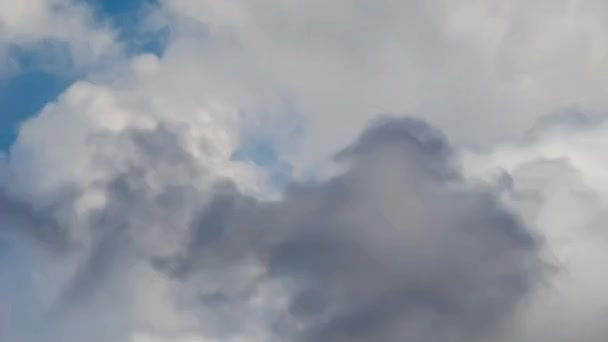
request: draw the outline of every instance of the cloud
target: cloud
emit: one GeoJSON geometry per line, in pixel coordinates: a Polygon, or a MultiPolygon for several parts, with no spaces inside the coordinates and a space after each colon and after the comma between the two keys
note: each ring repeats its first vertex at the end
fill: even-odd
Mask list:
{"type": "Polygon", "coordinates": [[[15,228],[3,225],[2,230],[13,229],[26,239],[37,242],[22,244],[23,253],[32,258],[34,281],[33,292],[25,295],[41,297],[30,332],[20,330],[13,340],[35,342],[43,338],[55,342],[93,340],[89,332],[100,328],[105,334],[95,334],[98,341],[129,341],[138,333],[135,328],[149,327],[156,334],[167,331],[182,333],[184,323],[190,330],[194,319],[175,308],[173,286],[141,262],[154,255],[165,255],[179,247],[180,239],[179,228],[186,225],[191,207],[171,203],[181,197],[180,189],[195,194],[194,199],[203,201],[213,183],[223,179],[230,180],[247,192],[263,183],[248,182],[260,178],[244,166],[229,159],[237,143],[229,125],[219,124],[218,120],[230,122],[231,110],[220,106],[209,105],[204,101],[182,103],[154,88],[157,57],[145,55],[135,59],[118,84],[100,85],[85,81],[74,83],[54,102],[45,107],[39,115],[23,123],[17,140],[1,166],[3,191],[3,217],[15,217],[15,228]],[[55,239],[66,242],[57,254],[50,254],[39,246],[55,239]],[[165,112],[167,98],[185,110],[184,117],[174,116],[174,111],[165,112]],[[130,87],[135,82],[151,86],[142,93],[142,87],[130,87]],[[143,278],[158,285],[153,288],[140,282],[143,278]],[[144,308],[158,304],[157,312],[149,312],[144,308]],[[150,105],[150,96],[156,96],[160,103],[150,105]],[[186,116],[197,112],[197,119],[186,116]],[[174,189],[177,195],[173,197],[169,189],[174,189]]]}
{"type": "Polygon", "coordinates": [[[91,11],[85,4],[69,0],[27,0],[21,1],[17,4],[11,1],[2,0],[0,4],[0,64],[3,68],[2,76],[9,76],[13,73],[18,72],[21,64],[18,52],[23,51],[29,52],[40,63],[48,68],[66,71],[82,70],[107,63],[109,59],[117,59],[120,55],[120,47],[111,28],[96,21],[91,11]]]}
{"type": "Polygon", "coordinates": [[[369,129],[341,155],[350,164],[346,172],[330,180],[317,184],[293,184],[280,202],[265,204],[257,203],[237,198],[224,197],[213,203],[196,223],[190,251],[184,258],[185,263],[200,263],[202,267],[231,267],[234,255],[253,253],[253,257],[260,258],[270,277],[281,279],[291,284],[287,317],[294,320],[292,330],[285,338],[296,341],[400,341],[404,339],[443,341],[482,339],[508,316],[519,301],[523,299],[540,275],[540,261],[536,253],[539,242],[518,219],[499,204],[492,191],[463,182],[453,162],[451,147],[436,131],[424,123],[413,119],[385,119],[369,129]],[[226,253],[229,262],[213,266],[213,260],[225,261],[221,255],[226,253]]]}
{"type": "Polygon", "coordinates": [[[12,340],[20,342],[132,341],[400,341],[404,339],[440,341],[605,341],[604,272],[594,265],[606,259],[603,229],[606,186],[604,158],[606,121],[599,113],[606,109],[603,79],[606,28],[602,1],[438,1],[305,1],[160,1],[141,23],[169,33],[163,55],[115,56],[114,29],[95,21],[85,2],[31,0],[5,6],[0,4],[0,63],[17,67],[11,48],[32,49],[61,64],[66,49],[71,65],[86,75],[21,127],[17,141],[1,166],[0,214],[12,223],[1,227],[20,238],[19,253],[27,256],[33,276],[23,288],[40,298],[29,331],[19,330],[12,340]],[[292,170],[278,194],[272,186],[273,171],[253,156],[239,156],[260,140],[271,153],[271,163],[292,170]],[[544,113],[574,104],[581,111],[538,119],[544,113]],[[376,119],[379,113],[410,113],[423,119],[376,119]],[[61,246],[62,253],[43,253],[39,243],[61,246]],[[545,259],[555,266],[556,273],[545,274],[545,259]]]}
{"type": "Polygon", "coordinates": [[[509,174],[510,184],[504,196],[507,203],[521,214],[527,222],[545,237],[546,243],[542,253],[557,266],[556,273],[547,279],[547,284],[520,315],[521,324],[518,330],[513,330],[506,340],[541,341],[547,340],[566,341],[574,338],[585,341],[602,341],[608,333],[600,322],[608,307],[600,285],[608,275],[596,265],[603,263],[608,257],[605,251],[606,236],[604,228],[606,197],[605,159],[602,152],[606,145],[606,115],[590,115],[574,111],[567,111],[545,117],[526,134],[494,146],[484,153],[467,153],[465,159],[466,169],[473,174],[491,179],[501,172],[509,174]]]}
{"type": "Polygon", "coordinates": [[[176,142],[176,135],[161,126],[152,130],[128,130],[113,139],[136,149],[128,168],[99,184],[106,202],[78,223],[91,234],[72,258],[75,266],[65,279],[51,310],[59,319],[58,339],[70,341],[85,337],[78,326],[89,327],[100,317],[110,315],[125,321],[108,320],[107,334],[94,335],[97,340],[128,341],[136,333],[163,336],[192,336],[193,330],[202,338],[228,340],[258,335],[265,341],[286,339],[297,341],[398,341],[406,338],[444,341],[483,339],[509,319],[514,309],[528,296],[543,272],[538,252],[541,243],[518,218],[501,205],[494,190],[464,181],[452,148],[442,135],[421,120],[384,118],[371,126],[357,141],[337,155],[346,169],[334,178],[316,183],[292,183],[281,199],[262,202],[219,180],[210,192],[197,189],[194,184],[150,183],[168,168],[178,177],[175,171],[196,162],[192,155],[176,142]],[[157,282],[169,286],[160,292],[169,297],[159,313],[142,313],[133,301],[126,303],[119,298],[140,297],[142,271],[157,282]],[[199,323],[147,327],[148,317],[177,309],[178,321],[199,323]],[[141,316],[127,316],[136,309],[141,316]]]}
{"type": "Polygon", "coordinates": [[[229,98],[228,102],[248,109],[260,107],[259,101],[271,101],[273,93],[288,99],[307,128],[298,148],[287,155],[298,172],[320,169],[328,154],[350,142],[371,118],[380,113],[402,113],[423,117],[437,125],[458,144],[484,145],[497,139],[517,134],[530,126],[538,116],[575,104],[588,113],[605,111],[604,80],[595,76],[604,70],[606,24],[601,13],[606,12],[603,1],[537,1],[533,6],[527,1],[441,1],[437,2],[380,0],[372,2],[347,0],[333,1],[330,6],[324,1],[290,2],[266,0],[248,1],[217,1],[175,0],[161,2],[174,35],[164,60],[169,63],[180,61],[182,70],[196,69],[206,88],[212,88],[215,96],[229,98]]]}

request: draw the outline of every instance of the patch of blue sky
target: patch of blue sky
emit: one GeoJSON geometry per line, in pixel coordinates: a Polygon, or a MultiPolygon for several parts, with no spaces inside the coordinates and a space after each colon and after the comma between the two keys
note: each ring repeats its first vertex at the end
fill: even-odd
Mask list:
{"type": "Polygon", "coordinates": [[[272,105],[248,112],[241,113],[246,127],[241,133],[240,143],[231,156],[233,160],[247,161],[253,163],[267,173],[272,187],[279,190],[293,180],[293,167],[285,157],[299,142],[303,134],[305,125],[299,109],[293,103],[288,96],[283,96],[280,101],[272,105]],[[253,114],[250,118],[249,114],[253,114]]]}
{"type": "Polygon", "coordinates": [[[273,142],[269,140],[261,139],[247,139],[241,143],[239,147],[235,151],[232,156],[233,160],[247,161],[252,162],[267,172],[272,185],[279,188],[287,184],[292,179],[292,169],[290,165],[281,159],[273,142]]]}
{"type": "Polygon", "coordinates": [[[147,15],[154,6],[158,6],[158,0],[84,0],[93,8],[99,20],[107,22],[117,31],[119,40],[125,44],[127,51],[130,55],[135,55],[143,53],[151,53],[161,56],[163,53],[169,37],[169,32],[167,28],[151,28],[144,24],[147,15]]]}
{"type": "Polygon", "coordinates": [[[30,50],[15,47],[10,51],[10,55],[19,67],[18,72],[5,79],[0,79],[0,152],[7,151],[14,141],[18,133],[19,124],[28,118],[37,114],[48,103],[54,100],[61,93],[76,79],[77,75],[65,71],[64,67],[70,63],[69,57],[61,55],[62,47],[60,43],[49,42],[41,48],[30,50]],[[49,62],[50,58],[54,61],[49,62]]]}

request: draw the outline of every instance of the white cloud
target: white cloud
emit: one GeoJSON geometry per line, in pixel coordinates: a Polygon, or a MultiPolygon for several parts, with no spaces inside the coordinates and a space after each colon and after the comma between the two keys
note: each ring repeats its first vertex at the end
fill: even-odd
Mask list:
{"type": "Polygon", "coordinates": [[[84,3],[70,0],[25,0],[21,1],[1,0],[0,5],[0,66],[4,66],[0,76],[8,76],[18,71],[20,62],[11,49],[18,48],[38,55],[42,64],[52,68],[88,68],[101,65],[120,55],[120,47],[111,28],[96,21],[91,10],[84,3]]]}
{"type": "Polygon", "coordinates": [[[500,144],[483,154],[468,154],[465,158],[469,170],[479,175],[493,177],[502,172],[508,172],[511,178],[511,184],[506,200],[519,210],[530,224],[538,229],[546,239],[546,256],[557,267],[556,272],[522,310],[518,332],[506,340],[541,341],[569,341],[573,339],[584,341],[603,341],[608,331],[602,323],[608,313],[608,305],[602,284],[608,279],[608,272],[601,266],[608,261],[606,246],[608,242],[604,224],[608,213],[605,208],[608,201],[608,181],[605,170],[607,161],[604,154],[608,141],[608,126],[605,116],[589,117],[576,113],[549,117],[548,124],[535,128],[522,138],[500,144]]]}
{"type": "Polygon", "coordinates": [[[528,127],[536,117],[564,106],[578,105],[584,110],[604,110],[607,104],[603,93],[606,87],[604,59],[608,50],[603,38],[608,30],[604,21],[605,5],[602,1],[511,1],[357,1],[353,0],[327,1],[213,1],[168,0],[163,2],[175,24],[188,37],[176,38],[173,44],[176,50],[184,45],[197,62],[199,74],[220,85],[214,90],[229,92],[231,100],[250,105],[244,98],[260,93],[277,93],[288,98],[308,124],[302,148],[303,157],[319,162],[322,146],[340,147],[357,133],[369,118],[381,113],[405,113],[430,119],[459,142],[481,144],[528,127]],[[195,23],[204,27],[194,33],[195,23]]]}
{"type": "Polygon", "coordinates": [[[255,166],[231,160],[232,152],[237,148],[240,126],[238,110],[231,105],[176,88],[163,64],[150,54],[135,58],[107,83],[83,81],[73,84],[53,103],[48,104],[39,115],[23,123],[19,135],[2,169],[2,185],[19,201],[57,224],[68,238],[67,250],[57,255],[36,252],[37,244],[29,245],[27,253],[34,254],[34,270],[42,279],[42,285],[32,288],[42,297],[32,332],[21,331],[21,336],[12,337],[17,341],[36,341],[45,334],[54,342],[79,342],[101,319],[108,324],[90,341],[130,341],[130,336],[137,333],[164,336],[168,339],[182,335],[197,336],[200,324],[192,312],[182,312],[174,301],[179,295],[175,287],[160,274],[146,270],[146,258],[175,253],[183,244],[188,223],[194,210],[204,202],[218,182],[232,181],[245,192],[258,193],[266,188],[264,175],[255,166]],[[95,260],[99,249],[104,251],[106,238],[114,241],[114,233],[118,239],[136,240],[134,253],[146,257],[141,262],[131,254],[124,255],[120,249],[115,252],[123,265],[103,274],[106,261],[101,262],[99,270],[92,273],[88,268],[95,260]],[[100,284],[95,296],[81,305],[78,286],[96,272],[100,273],[100,284]],[[106,220],[96,214],[113,204],[115,199],[124,202],[114,209],[120,212],[118,218],[131,228],[123,235],[115,230],[124,223],[116,221],[99,223],[95,220],[106,220]],[[165,208],[158,201],[171,201],[171,192],[183,188],[197,195],[192,201],[165,208]],[[130,185],[135,181],[140,190],[125,189],[118,185],[113,193],[112,182],[122,177],[130,185]],[[121,196],[123,191],[136,191],[137,200],[129,201],[121,196]],[[136,173],[145,171],[145,178],[138,179],[136,173]],[[168,199],[154,198],[163,195],[168,199]]]}

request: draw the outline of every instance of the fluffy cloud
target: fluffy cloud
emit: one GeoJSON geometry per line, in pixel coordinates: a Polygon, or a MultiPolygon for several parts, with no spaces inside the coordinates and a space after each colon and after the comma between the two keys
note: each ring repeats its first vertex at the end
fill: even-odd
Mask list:
{"type": "Polygon", "coordinates": [[[14,73],[18,72],[20,66],[19,53],[24,51],[32,53],[37,61],[46,67],[66,71],[81,70],[105,64],[111,59],[117,59],[120,54],[120,45],[116,42],[115,35],[111,28],[96,21],[92,12],[85,3],[69,0],[27,0],[16,2],[8,0],[1,0],[0,6],[0,76],[9,76],[14,73]]]}
{"type": "Polygon", "coordinates": [[[521,213],[527,221],[545,236],[547,243],[544,253],[557,267],[555,275],[549,279],[546,287],[533,301],[522,316],[523,328],[513,338],[521,340],[547,340],[566,341],[574,338],[586,341],[601,341],[608,332],[599,322],[606,314],[608,307],[601,285],[608,275],[599,265],[603,264],[608,256],[605,250],[606,236],[603,222],[606,217],[606,196],[605,159],[602,152],[606,145],[607,124],[605,115],[591,116],[576,112],[564,112],[546,117],[520,138],[505,142],[484,153],[468,153],[465,159],[469,170],[475,170],[474,174],[492,178],[501,174],[507,185],[505,199],[521,213]],[[549,328],[556,325],[563,328],[557,329],[549,328]]]}
{"type": "Polygon", "coordinates": [[[605,73],[604,58],[607,52],[603,37],[607,30],[603,14],[607,10],[603,1],[537,1],[533,5],[526,1],[373,1],[339,0],[328,4],[324,1],[205,1],[175,0],[162,2],[177,33],[172,44],[176,51],[182,51],[183,67],[193,66],[212,83],[215,91],[231,97],[230,102],[249,106],[253,95],[258,101],[276,93],[287,98],[305,123],[310,134],[305,134],[297,154],[289,155],[296,165],[305,168],[312,162],[317,169],[327,155],[352,140],[370,118],[380,113],[405,113],[426,118],[435,123],[457,142],[476,145],[514,134],[530,126],[538,116],[566,106],[576,105],[586,112],[605,111],[605,79],[597,76],[605,73]]]}
{"type": "MultiPolygon", "coordinates": [[[[339,155],[350,165],[345,173],[319,184],[294,184],[281,201],[266,205],[236,198],[223,198],[210,207],[196,223],[189,253],[184,256],[187,269],[214,267],[230,268],[243,252],[261,259],[268,277],[281,279],[290,284],[286,320],[280,328],[284,339],[298,341],[398,341],[405,339],[443,341],[485,340],[525,296],[541,275],[538,242],[514,215],[502,208],[491,190],[463,182],[453,161],[452,148],[430,127],[414,119],[379,121],[339,155]],[[219,254],[221,266],[214,266],[219,254]]],[[[220,292],[220,296],[230,304],[231,297],[220,292]]]]}
{"type": "Polygon", "coordinates": [[[492,334],[530,292],[543,273],[538,240],[516,216],[502,207],[492,189],[463,181],[451,146],[431,127],[414,119],[383,119],[371,127],[352,145],[337,155],[347,169],[338,176],[320,183],[293,183],[282,199],[266,202],[244,195],[232,185],[221,185],[214,192],[198,189],[192,175],[191,183],[179,185],[179,168],[189,167],[195,160],[163,127],[143,132],[129,131],[123,146],[133,145],[137,152],[128,169],[97,185],[106,203],[78,222],[78,229],[89,228],[90,239],[75,247],[74,267],[52,302],[51,312],[59,316],[57,339],[67,341],[82,339],[128,341],[134,332],[170,336],[193,333],[211,340],[398,341],[407,338],[443,341],[483,339],[492,334]],[[140,305],[150,306],[161,298],[151,298],[152,304],[142,300],[141,277],[147,277],[161,286],[156,295],[170,297],[154,312],[145,313],[140,305]],[[101,320],[107,325],[103,334],[82,335],[101,320]],[[164,173],[166,168],[171,169],[171,182],[149,183],[164,173]],[[149,321],[175,310],[168,320],[151,328],[149,321]],[[176,237],[175,248],[168,248],[176,237]]]}
{"type": "MultiPolygon", "coordinates": [[[[10,258],[27,259],[28,277],[14,270],[0,273],[0,277],[16,278],[31,302],[0,288],[0,298],[11,298],[29,328],[15,326],[0,337],[19,342],[67,342],[346,341],[400,341],[404,339],[440,341],[604,341],[607,333],[601,324],[608,306],[600,288],[607,276],[595,263],[606,259],[603,228],[606,186],[604,158],[606,122],[602,116],[569,114],[546,117],[521,137],[513,137],[543,114],[573,103],[585,113],[600,112],[606,108],[604,70],[605,5],[600,1],[389,1],[214,1],[166,0],[149,12],[144,24],[168,28],[169,40],[164,54],[110,58],[120,46],[110,28],[95,22],[85,2],[25,1],[10,5],[0,2],[0,56],[14,46],[38,49],[63,43],[86,78],[72,85],[37,116],[23,123],[18,140],[0,164],[1,237],[20,250],[10,258]],[[270,170],[235,155],[253,141],[267,141],[279,162],[293,165],[295,177],[278,193],[270,170]],[[451,144],[432,126],[416,119],[372,119],[382,112],[415,114],[438,126],[455,144],[451,144]],[[357,136],[371,118],[372,125],[357,136]]],[[[0,327],[10,325],[0,313],[0,327]]]]}

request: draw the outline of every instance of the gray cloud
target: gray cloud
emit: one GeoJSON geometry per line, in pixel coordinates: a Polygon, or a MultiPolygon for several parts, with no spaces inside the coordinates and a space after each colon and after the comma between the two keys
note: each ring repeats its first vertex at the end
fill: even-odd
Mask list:
{"type": "Polygon", "coordinates": [[[375,123],[351,146],[338,154],[338,159],[349,164],[346,172],[328,181],[317,183],[292,184],[281,201],[269,203],[260,203],[228,190],[208,206],[194,223],[189,248],[174,271],[181,275],[220,266],[228,270],[242,260],[255,259],[264,265],[269,279],[279,279],[293,285],[288,313],[293,324],[290,341],[392,341],[415,340],[440,341],[468,341],[483,337],[498,327],[530,289],[539,273],[538,241],[516,217],[501,206],[491,190],[464,182],[455,163],[452,148],[440,134],[423,122],[412,119],[384,119],[375,123]]]}
{"type": "Polygon", "coordinates": [[[510,178],[504,200],[520,214],[527,223],[543,236],[543,254],[556,267],[546,283],[519,314],[517,328],[511,329],[500,341],[604,341],[608,332],[602,323],[608,306],[602,285],[608,274],[596,266],[608,260],[605,246],[606,240],[606,181],[605,174],[606,162],[604,156],[608,124],[606,114],[575,111],[564,111],[543,117],[529,130],[523,134],[495,145],[485,152],[471,152],[462,159],[471,177],[485,177],[492,180],[497,174],[508,173],[510,178]]]}
{"type": "Polygon", "coordinates": [[[17,235],[23,238],[31,239],[35,243],[41,243],[55,251],[59,251],[64,248],[69,244],[69,234],[55,219],[52,215],[52,208],[44,210],[36,208],[25,201],[17,197],[0,184],[0,216],[3,220],[0,224],[0,232],[6,232],[17,235]]]}
{"type": "MultiPolygon", "coordinates": [[[[211,196],[184,182],[196,169],[168,126],[146,132],[134,131],[117,138],[132,157],[111,181],[93,185],[105,189],[107,205],[91,214],[85,225],[93,236],[80,263],[61,295],[55,315],[63,316],[64,336],[84,336],[67,318],[78,316],[87,327],[102,314],[86,308],[101,307],[114,318],[108,331],[114,340],[128,340],[128,314],[119,308],[108,309],[112,302],[102,298],[123,298],[116,291],[130,282],[132,269],[141,261],[148,262],[177,284],[179,296],[174,299],[178,308],[200,316],[200,329],[205,336],[224,338],[241,333],[256,313],[248,308],[259,292],[279,282],[288,302],[284,308],[268,312],[261,327],[273,340],[337,342],[355,342],[419,340],[442,342],[485,341],[510,317],[516,307],[529,294],[542,270],[539,239],[513,214],[501,206],[493,189],[469,183],[462,177],[453,148],[439,132],[420,120],[386,118],[375,121],[355,142],[335,156],[345,170],[331,179],[317,182],[296,182],[289,185],[280,200],[262,201],[244,194],[230,183],[214,185],[211,196]],[[174,236],[180,248],[170,255],[159,250],[174,236]],[[247,265],[256,265],[262,272],[253,276],[246,274],[247,265]],[[155,184],[152,180],[170,175],[168,183],[155,184]]],[[[35,223],[39,219],[23,206],[5,207],[35,223]]],[[[12,203],[9,196],[4,196],[1,203],[12,203]]]]}
{"type": "Polygon", "coordinates": [[[155,194],[149,183],[154,176],[172,173],[176,179],[183,173],[187,174],[195,172],[192,162],[192,157],[179,145],[177,135],[168,127],[160,125],[152,131],[132,130],[116,136],[98,136],[95,143],[102,146],[111,142],[117,142],[132,153],[129,161],[117,169],[117,173],[109,181],[96,183],[94,187],[103,189],[106,197],[106,205],[90,214],[86,223],[93,236],[85,258],[74,275],[72,280],[62,295],[59,304],[59,308],[68,308],[88,299],[103,285],[104,281],[111,276],[110,272],[126,272],[126,268],[138,253],[149,252],[135,249],[142,247],[137,240],[144,240],[155,233],[154,228],[169,232],[179,223],[179,215],[187,214],[181,209],[195,206],[199,195],[190,187],[167,186],[155,194]]]}

